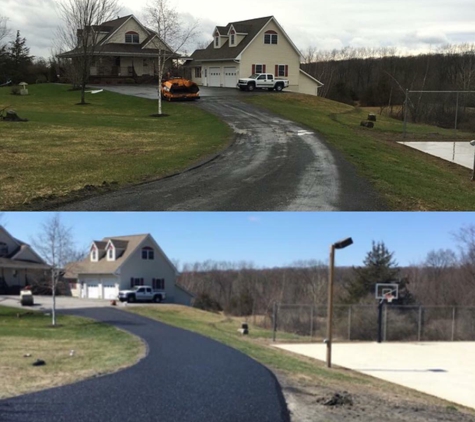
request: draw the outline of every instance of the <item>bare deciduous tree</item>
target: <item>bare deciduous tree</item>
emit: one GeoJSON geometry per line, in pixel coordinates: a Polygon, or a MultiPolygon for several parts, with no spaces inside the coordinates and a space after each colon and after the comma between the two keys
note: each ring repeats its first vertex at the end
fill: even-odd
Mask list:
{"type": "Polygon", "coordinates": [[[35,248],[51,267],[50,281],[50,285],[52,292],[53,305],[52,310],[52,325],[56,326],[56,291],[58,283],[65,265],[77,259],[78,253],[73,242],[72,229],[63,224],[59,214],[55,214],[54,216],[47,220],[42,225],[42,231],[34,238],[32,242],[35,248]]]}
{"type": "Polygon", "coordinates": [[[0,16],[0,50],[4,45],[4,40],[9,36],[11,32],[7,24],[8,20],[8,18],[4,16],[0,16]]]}
{"type": "Polygon", "coordinates": [[[60,15],[63,21],[63,26],[58,29],[58,39],[61,45],[61,50],[67,49],[74,51],[74,67],[78,73],[78,77],[81,90],[81,104],[85,104],[85,91],[90,73],[90,67],[94,56],[100,49],[100,42],[104,36],[100,30],[99,25],[116,17],[120,9],[117,0],[60,0],[57,4],[60,15]]]}
{"type": "Polygon", "coordinates": [[[180,50],[196,35],[198,24],[197,20],[192,20],[186,23],[183,21],[177,11],[169,4],[168,0],[149,0],[146,10],[146,21],[157,34],[158,41],[155,43],[158,49],[158,115],[162,114],[161,84],[163,79],[165,66],[168,61],[173,58],[177,58],[180,50]]]}

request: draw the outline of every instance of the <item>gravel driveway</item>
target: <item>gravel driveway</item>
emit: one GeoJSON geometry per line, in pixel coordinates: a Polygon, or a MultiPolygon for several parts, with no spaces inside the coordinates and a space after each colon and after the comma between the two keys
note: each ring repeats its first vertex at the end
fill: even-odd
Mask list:
{"type": "Polygon", "coordinates": [[[144,339],[148,345],[148,355],[136,365],[117,373],[76,383],[71,385],[0,401],[0,421],[5,422],[53,422],[57,421],[86,422],[153,422],[225,422],[286,422],[290,420],[280,386],[273,374],[260,364],[233,349],[199,335],[163,324],[153,320],[111,308],[89,308],[61,312],[97,319],[128,331],[144,339]]]}
{"type": "MultiPolygon", "coordinates": [[[[245,94],[237,90],[209,90],[201,100],[188,106],[197,106],[218,116],[234,130],[235,142],[226,150],[206,164],[172,177],[128,188],[61,206],[58,210],[111,210],[152,211],[156,210],[209,211],[270,211],[285,210],[289,211],[310,210],[385,210],[385,205],[367,182],[356,174],[355,169],[336,152],[331,150],[316,134],[306,128],[238,100],[245,94]]],[[[156,99],[156,87],[120,87],[109,89],[125,94],[156,99]]],[[[286,95],[266,92],[256,95],[286,95]]]]}

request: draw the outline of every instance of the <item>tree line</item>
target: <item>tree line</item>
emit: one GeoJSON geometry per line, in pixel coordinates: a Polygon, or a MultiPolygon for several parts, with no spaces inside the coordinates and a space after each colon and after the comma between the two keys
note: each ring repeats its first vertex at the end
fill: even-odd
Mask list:
{"type": "MultiPolygon", "coordinates": [[[[405,100],[406,90],[421,91],[466,91],[475,90],[475,44],[447,45],[432,53],[404,56],[398,55],[396,49],[390,48],[369,49],[365,48],[347,48],[330,51],[320,51],[310,47],[304,54],[304,70],[325,84],[319,91],[323,97],[348,104],[380,108],[380,112],[386,111],[394,117],[402,118],[402,106],[405,100]]],[[[414,123],[422,122],[434,124],[444,127],[453,127],[456,103],[455,94],[440,94],[416,93],[411,95],[408,110],[409,117],[414,123]]],[[[468,107],[475,107],[475,94],[466,94],[459,97],[460,124],[469,118],[468,107]]]]}
{"type": "MultiPolygon", "coordinates": [[[[373,242],[372,247],[361,266],[349,267],[337,267],[335,271],[335,303],[344,304],[375,304],[375,283],[397,283],[399,287],[399,299],[393,302],[400,305],[447,306],[475,306],[475,226],[460,229],[456,236],[459,251],[447,249],[435,250],[428,253],[424,261],[407,267],[400,267],[395,258],[395,253],[390,251],[383,242],[373,242]]],[[[274,302],[290,304],[325,305],[327,300],[328,272],[328,263],[321,261],[301,261],[284,268],[256,268],[252,263],[244,262],[240,263],[207,261],[202,263],[184,264],[178,282],[196,296],[196,306],[210,310],[223,310],[227,313],[235,315],[270,315],[274,302]]]]}

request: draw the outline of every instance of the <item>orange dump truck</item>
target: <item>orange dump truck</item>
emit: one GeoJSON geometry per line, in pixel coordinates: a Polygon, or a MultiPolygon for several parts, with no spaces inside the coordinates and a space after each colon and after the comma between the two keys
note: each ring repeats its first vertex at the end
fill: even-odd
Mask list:
{"type": "Polygon", "coordinates": [[[186,79],[182,78],[174,78],[162,83],[161,94],[163,99],[170,101],[175,100],[194,100],[200,98],[199,93],[199,88],[196,83],[186,79]]]}

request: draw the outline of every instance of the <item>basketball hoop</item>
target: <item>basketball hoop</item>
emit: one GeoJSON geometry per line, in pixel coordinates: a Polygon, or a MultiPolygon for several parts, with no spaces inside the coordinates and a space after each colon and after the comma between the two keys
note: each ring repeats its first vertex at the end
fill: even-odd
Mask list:
{"type": "Polygon", "coordinates": [[[393,294],[391,293],[386,293],[385,295],[384,293],[384,298],[387,302],[388,303],[392,303],[393,299],[395,298],[393,294]]]}

